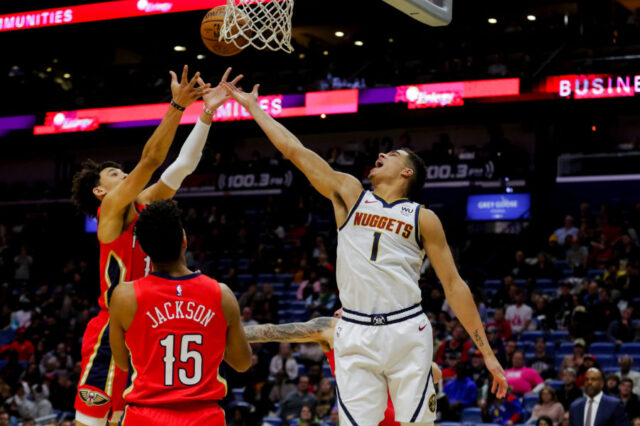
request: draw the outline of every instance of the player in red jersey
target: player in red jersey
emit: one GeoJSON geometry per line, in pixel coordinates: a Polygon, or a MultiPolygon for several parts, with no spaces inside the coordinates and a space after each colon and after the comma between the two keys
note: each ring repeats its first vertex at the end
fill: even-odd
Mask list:
{"type": "MultiPolygon", "coordinates": [[[[110,423],[118,423],[123,409],[122,392],[126,385],[126,375],[115,366],[108,343],[108,305],[112,292],[120,282],[132,280],[147,275],[151,268],[150,260],[136,242],[133,230],[139,212],[144,205],[155,200],[172,198],[183,179],[196,168],[206,141],[214,109],[224,103],[228,97],[220,85],[212,90],[209,84],[204,84],[198,73],[189,81],[187,75],[188,69],[185,65],[180,83],[173,71],[171,88],[173,100],[163,120],[145,145],[140,160],[130,174],[124,173],[116,163],[108,162],[103,163],[87,162],[82,170],[75,175],[72,190],[72,199],[82,212],[98,216],[98,237],[100,244],[100,272],[101,294],[99,301],[101,311],[88,325],[83,337],[82,354],[82,369],[75,406],[77,425],[103,425],[111,412],[110,423]],[[145,189],[153,173],[164,162],[182,115],[183,110],[201,96],[205,102],[205,110],[182,147],[177,159],[163,173],[159,181],[145,189]]],[[[221,80],[226,81],[230,72],[229,68],[221,80]]]]}
{"type": "MultiPolygon", "coordinates": [[[[249,343],[267,342],[277,342],[300,343],[312,342],[319,344],[328,360],[332,372],[335,377],[335,364],[333,348],[335,329],[339,318],[319,317],[304,323],[294,323],[274,325],[272,324],[267,324],[248,326],[244,328],[249,343]]],[[[388,396],[387,408],[384,414],[384,419],[380,422],[378,426],[400,426],[401,423],[395,421],[395,412],[391,398],[388,396]]],[[[432,372],[435,385],[440,381],[442,375],[437,363],[432,363],[432,372]]],[[[429,401],[425,403],[432,404],[435,408],[435,402],[429,401]]],[[[340,310],[336,312],[336,316],[340,316],[340,310]]]]}
{"type": "Polygon", "coordinates": [[[149,425],[180,426],[225,425],[224,412],[216,403],[226,395],[227,384],[217,371],[223,358],[233,368],[241,372],[250,368],[251,350],[242,327],[238,303],[233,293],[227,286],[201,274],[190,271],[186,266],[185,254],[187,243],[177,204],[172,199],[152,203],[140,214],[135,230],[138,241],[152,259],[154,273],[131,283],[120,283],[113,292],[110,307],[110,342],[116,365],[124,370],[131,369],[131,383],[124,393],[126,407],[120,425],[144,426],[149,425]]]}

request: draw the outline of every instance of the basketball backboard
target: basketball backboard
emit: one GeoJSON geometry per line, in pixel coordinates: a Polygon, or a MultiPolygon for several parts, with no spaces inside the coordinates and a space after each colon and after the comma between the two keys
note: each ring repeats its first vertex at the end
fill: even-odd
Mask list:
{"type": "Polygon", "coordinates": [[[451,22],[452,16],[452,6],[453,0],[383,0],[383,1],[405,13],[415,19],[430,26],[446,26],[451,22]]]}

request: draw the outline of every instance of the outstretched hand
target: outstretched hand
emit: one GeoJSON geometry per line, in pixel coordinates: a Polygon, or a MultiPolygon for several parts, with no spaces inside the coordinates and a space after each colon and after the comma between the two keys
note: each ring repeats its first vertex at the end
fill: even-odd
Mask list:
{"type": "Polygon", "coordinates": [[[171,89],[174,102],[179,105],[186,108],[192,104],[198,99],[211,91],[211,84],[205,84],[195,87],[196,83],[200,77],[200,73],[196,72],[194,76],[189,81],[188,76],[188,66],[184,65],[182,75],[179,83],[175,72],[170,71],[171,79],[171,89]]]}
{"type": "MultiPolygon", "coordinates": [[[[225,72],[217,86],[211,89],[208,93],[203,96],[203,99],[208,109],[213,110],[217,109],[219,107],[231,97],[227,90],[223,87],[223,83],[227,83],[227,79],[228,79],[232,69],[230,66],[225,72]]],[[[235,87],[238,82],[244,77],[240,74],[233,79],[229,84],[235,87]]],[[[201,77],[198,78],[198,83],[200,87],[204,87],[205,83],[201,77]]]]}
{"type": "Polygon", "coordinates": [[[493,376],[493,380],[491,388],[491,392],[496,394],[496,397],[500,399],[504,398],[506,395],[508,387],[505,373],[502,367],[494,355],[488,357],[484,357],[485,365],[488,370],[493,376]]]}
{"type": "Polygon", "coordinates": [[[243,91],[233,83],[221,82],[220,85],[226,90],[227,94],[235,99],[239,103],[248,110],[251,104],[257,103],[258,95],[259,84],[254,85],[252,91],[248,93],[243,91]]]}

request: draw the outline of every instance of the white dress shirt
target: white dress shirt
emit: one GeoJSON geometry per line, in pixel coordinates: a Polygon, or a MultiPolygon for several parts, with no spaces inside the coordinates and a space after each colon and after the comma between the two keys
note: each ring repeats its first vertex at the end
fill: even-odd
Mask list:
{"type": "Polygon", "coordinates": [[[584,411],[584,426],[592,426],[594,425],[600,401],[602,397],[603,393],[602,391],[593,397],[593,401],[591,411],[591,423],[587,425],[587,412],[589,407],[589,403],[590,397],[586,395],[586,401],[584,411]]]}

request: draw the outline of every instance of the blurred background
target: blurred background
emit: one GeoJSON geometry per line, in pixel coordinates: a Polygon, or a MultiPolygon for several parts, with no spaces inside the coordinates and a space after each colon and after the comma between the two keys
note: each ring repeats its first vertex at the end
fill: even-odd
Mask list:
{"type": "MultiPolygon", "coordinates": [[[[452,24],[439,28],[424,26],[381,1],[299,1],[293,10],[293,54],[246,49],[235,57],[218,57],[204,48],[199,33],[201,19],[215,1],[127,1],[140,17],[102,20],[100,3],[70,0],[6,2],[0,3],[0,88],[0,320],[0,424],[18,424],[34,417],[42,424],[72,419],[80,357],[80,340],[86,324],[98,311],[98,248],[93,221],[77,213],[69,202],[72,176],[85,158],[120,161],[129,172],[160,118],[151,105],[170,101],[169,72],[187,64],[214,85],[228,66],[243,74],[246,88],[260,82],[265,108],[336,169],[353,174],[368,186],[367,176],[379,152],[410,146],[427,164],[427,179],[420,201],[441,217],[459,270],[474,294],[493,346],[507,369],[533,368],[538,376],[530,382],[510,382],[513,392],[503,401],[494,401],[487,389],[490,377],[445,300],[437,277],[426,260],[420,282],[424,308],[432,320],[437,360],[446,373],[439,397],[438,419],[445,422],[521,424],[553,410],[556,426],[573,400],[581,396],[585,370],[595,364],[605,373],[605,390],[625,402],[629,421],[639,416],[640,370],[640,106],[635,96],[640,92],[640,1],[455,1],[452,24]],[[74,23],[81,15],[76,7],[91,4],[96,21],[74,23]],[[58,22],[52,26],[36,25],[36,16],[58,22]],[[44,8],[58,12],[43,17],[44,8]],[[174,12],[181,5],[190,11],[174,12]]],[[[340,306],[335,279],[336,232],[330,203],[316,193],[290,163],[275,151],[256,125],[230,103],[217,113],[201,163],[178,195],[189,237],[188,265],[230,285],[240,300],[244,323],[304,321],[319,315],[330,315],[340,306]]],[[[335,424],[335,382],[317,346],[254,345],[254,366],[244,375],[227,371],[230,392],[224,404],[229,425],[335,424]]],[[[198,113],[180,127],[169,160],[174,158],[198,113]]]]}

